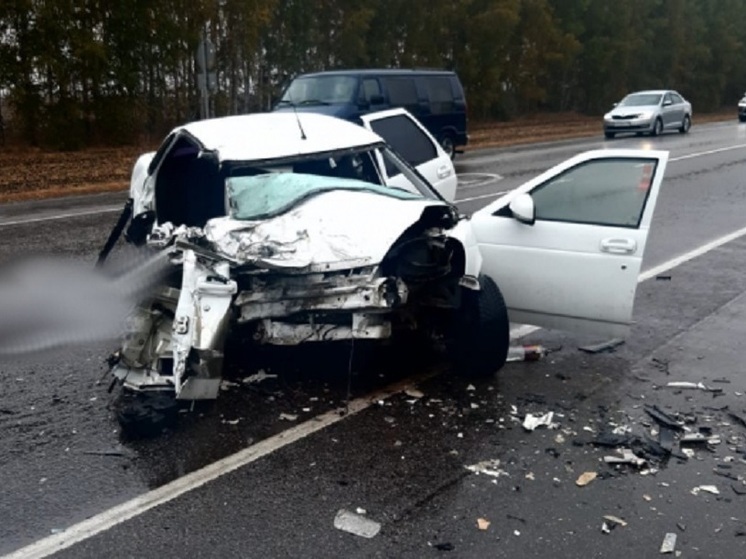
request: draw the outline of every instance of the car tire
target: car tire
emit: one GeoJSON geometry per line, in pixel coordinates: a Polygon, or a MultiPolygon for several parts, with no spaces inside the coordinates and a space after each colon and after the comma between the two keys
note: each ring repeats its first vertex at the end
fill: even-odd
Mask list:
{"type": "Polygon", "coordinates": [[[658,136],[662,133],[663,129],[663,124],[660,118],[657,118],[654,123],[653,128],[651,131],[651,136],[658,136]]]}
{"type": "Polygon", "coordinates": [[[608,139],[612,139],[615,137],[615,133],[614,132],[610,132],[606,131],[604,133],[605,138],[608,139]]]}
{"type": "Polygon", "coordinates": [[[746,122],[746,116],[739,116],[739,121],[743,123],[744,122],[746,122]]]}
{"type": "Polygon", "coordinates": [[[684,134],[688,133],[691,127],[691,119],[689,115],[685,115],[680,128],[679,127],[679,132],[683,134],[684,134]]]}
{"type": "Polygon", "coordinates": [[[498,287],[490,277],[483,275],[479,278],[481,290],[475,291],[463,288],[461,307],[457,313],[449,346],[449,353],[457,374],[470,378],[492,378],[505,363],[508,355],[510,329],[506,304],[498,287]]]}
{"type": "Polygon", "coordinates": [[[452,161],[455,157],[455,144],[452,136],[447,133],[443,133],[440,137],[438,141],[442,148],[449,157],[452,161]]]}

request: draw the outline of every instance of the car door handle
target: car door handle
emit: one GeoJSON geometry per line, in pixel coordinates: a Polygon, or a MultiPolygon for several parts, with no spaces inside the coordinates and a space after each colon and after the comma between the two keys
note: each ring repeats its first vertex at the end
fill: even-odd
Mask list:
{"type": "Polygon", "coordinates": [[[436,172],[438,178],[442,179],[447,177],[451,174],[451,170],[450,166],[446,165],[442,165],[444,166],[439,167],[436,172]]]}
{"type": "Polygon", "coordinates": [[[608,238],[601,241],[601,251],[613,254],[633,254],[636,250],[637,246],[635,241],[633,239],[625,238],[608,238]]]}

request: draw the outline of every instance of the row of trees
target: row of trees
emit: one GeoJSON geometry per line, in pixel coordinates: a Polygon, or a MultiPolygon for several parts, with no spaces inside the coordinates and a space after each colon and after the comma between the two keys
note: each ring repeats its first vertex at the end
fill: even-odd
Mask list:
{"type": "Polygon", "coordinates": [[[194,52],[204,32],[216,46],[217,89],[213,97],[213,112],[219,115],[266,110],[289,78],[300,72],[343,67],[442,67],[457,70],[465,86],[471,119],[505,118],[538,111],[576,111],[598,115],[628,90],[662,87],[678,88],[701,112],[733,104],[746,88],[746,0],[431,0],[420,2],[409,0],[116,0],[1,0],[0,5],[0,120],[6,135],[29,143],[71,148],[96,143],[131,143],[146,134],[158,136],[178,122],[200,117],[194,52]]]}

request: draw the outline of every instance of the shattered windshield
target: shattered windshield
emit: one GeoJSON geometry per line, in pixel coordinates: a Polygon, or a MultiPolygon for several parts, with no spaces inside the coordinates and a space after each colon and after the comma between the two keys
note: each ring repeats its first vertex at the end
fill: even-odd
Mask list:
{"type": "Polygon", "coordinates": [[[421,195],[412,192],[353,179],[285,172],[274,172],[251,176],[234,177],[227,179],[227,186],[232,218],[240,220],[258,220],[281,214],[310,197],[326,192],[337,190],[368,192],[404,200],[421,199],[421,195]]]}
{"type": "Polygon", "coordinates": [[[280,104],[293,104],[299,106],[317,104],[335,104],[352,102],[355,93],[357,78],[348,76],[316,76],[314,77],[303,77],[293,80],[281,99],[280,104]]]}

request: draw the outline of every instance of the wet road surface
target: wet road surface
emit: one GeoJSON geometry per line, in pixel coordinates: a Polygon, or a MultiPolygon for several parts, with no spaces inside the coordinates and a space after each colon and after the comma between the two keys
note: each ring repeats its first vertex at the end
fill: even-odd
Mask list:
{"type": "MultiPolygon", "coordinates": [[[[2,366],[0,462],[0,553],[7,553],[70,527],[262,441],[278,441],[273,452],[60,552],[60,557],[180,557],[187,554],[215,557],[414,557],[437,556],[470,557],[619,557],[656,555],[666,532],[677,533],[677,548],[686,557],[738,557],[746,551],[746,485],[746,427],[731,416],[746,417],[743,337],[746,239],[739,236],[639,285],[634,327],[625,344],[612,353],[591,355],[576,350],[581,344],[600,341],[540,329],[522,341],[557,349],[541,362],[508,364],[492,382],[469,382],[444,372],[416,383],[417,391],[368,402],[366,396],[392,383],[440,370],[438,358],[413,348],[355,348],[351,378],[348,348],[318,349],[265,356],[251,367],[234,367],[219,401],[182,415],[178,428],[154,440],[121,440],[102,362],[112,344],[81,345],[2,366]],[[627,427],[641,437],[661,428],[645,411],[646,403],[681,418],[694,433],[707,426],[720,437],[720,444],[692,446],[693,458],[651,459],[645,467],[610,466],[601,461],[616,450],[591,444],[609,429],[627,427]],[[336,511],[360,507],[383,527],[376,537],[367,540],[333,528],[336,511]],[[337,409],[340,419],[289,444],[282,444],[283,432],[337,409]],[[555,412],[556,429],[523,430],[520,423],[526,413],[555,412]],[[474,473],[464,467],[491,459],[499,477],[474,473]],[[714,391],[668,388],[669,381],[701,381],[714,391]],[[603,534],[604,514],[619,517],[627,523],[603,534]],[[366,403],[351,418],[342,416],[349,397],[366,403]],[[599,474],[587,487],[578,487],[574,481],[586,470],[599,474]],[[258,368],[279,377],[248,383],[258,368]],[[690,492],[700,485],[715,485],[720,494],[690,492]]],[[[456,161],[459,173],[468,179],[458,195],[463,210],[471,211],[563,159],[588,149],[644,146],[672,151],[658,204],[643,269],[648,269],[746,226],[741,208],[746,207],[746,125],[695,126],[690,135],[572,142],[471,154],[456,161]]],[[[0,259],[7,260],[25,251],[61,253],[91,263],[116,216],[114,212],[6,225],[0,259]]],[[[33,205],[2,207],[1,221],[21,221],[106,207],[100,198],[40,208],[33,205]]]]}

